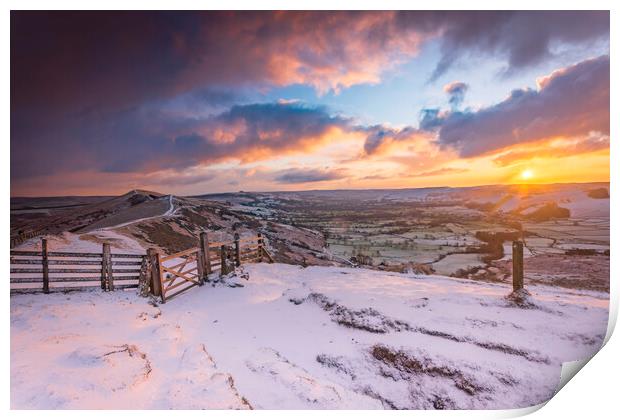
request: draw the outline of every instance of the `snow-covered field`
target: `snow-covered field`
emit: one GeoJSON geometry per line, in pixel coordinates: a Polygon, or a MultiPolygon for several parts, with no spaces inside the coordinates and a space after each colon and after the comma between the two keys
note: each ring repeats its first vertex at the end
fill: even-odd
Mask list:
{"type": "Polygon", "coordinates": [[[599,349],[607,328],[609,294],[542,286],[530,286],[531,296],[519,305],[505,296],[510,292],[505,284],[493,284],[435,276],[423,276],[333,267],[301,267],[281,264],[244,265],[244,272],[228,279],[227,284],[195,288],[163,305],[155,306],[129,290],[109,293],[99,291],[44,295],[15,295],[11,297],[11,408],[366,408],[514,408],[534,405],[551,398],[559,381],[562,362],[586,358],[599,349]]]}
{"type": "Polygon", "coordinates": [[[484,267],[485,265],[481,260],[479,254],[451,254],[432,265],[438,274],[445,275],[450,275],[456,272],[457,270],[462,269],[468,270],[474,267],[484,267]]]}

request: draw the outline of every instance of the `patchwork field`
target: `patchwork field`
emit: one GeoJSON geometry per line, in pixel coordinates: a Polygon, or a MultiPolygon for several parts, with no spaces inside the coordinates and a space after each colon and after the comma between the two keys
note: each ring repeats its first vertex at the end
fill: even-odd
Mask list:
{"type": "Polygon", "coordinates": [[[609,242],[609,198],[599,198],[590,192],[606,190],[607,184],[590,184],[563,184],[536,186],[497,186],[466,188],[443,188],[412,190],[320,191],[285,193],[247,193],[208,197],[233,204],[244,212],[319,232],[325,237],[325,252],[331,260],[341,263],[398,271],[414,270],[480,280],[506,282],[511,280],[512,240],[519,239],[525,241],[526,272],[534,282],[553,282],[556,275],[551,276],[540,262],[547,256],[570,255],[571,264],[564,264],[564,275],[577,278],[582,274],[574,269],[589,264],[588,256],[596,255],[598,264],[608,267],[595,272],[596,279],[584,280],[582,287],[608,290],[609,242]],[[526,260],[535,257],[531,265],[526,260]]]}

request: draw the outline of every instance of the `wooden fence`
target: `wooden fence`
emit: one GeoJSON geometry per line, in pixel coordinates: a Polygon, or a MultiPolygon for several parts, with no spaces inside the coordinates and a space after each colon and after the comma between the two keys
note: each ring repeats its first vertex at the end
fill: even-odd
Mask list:
{"type": "Polygon", "coordinates": [[[211,274],[219,271],[220,276],[226,275],[245,262],[273,262],[273,258],[265,248],[262,235],[242,238],[236,233],[233,241],[209,243],[208,233],[202,232],[196,247],[166,256],[158,254],[156,249],[147,249],[148,263],[146,279],[150,279],[149,284],[141,287],[142,290],[149,290],[150,294],[160,298],[164,304],[167,300],[195,286],[202,286],[208,279],[211,274]]]}
{"type": "Polygon", "coordinates": [[[137,254],[117,253],[112,252],[109,244],[103,244],[101,253],[77,252],[62,252],[48,251],[47,239],[42,239],[41,251],[10,251],[10,279],[11,291],[35,291],[40,290],[44,292],[94,288],[100,288],[109,291],[126,288],[138,287],[143,267],[146,261],[146,255],[137,254]]]}
{"type": "Polygon", "coordinates": [[[119,253],[112,252],[109,243],[102,244],[102,253],[49,251],[46,238],[41,241],[41,251],[10,251],[10,283],[12,292],[55,291],[81,290],[91,288],[100,288],[107,291],[128,288],[139,288],[142,295],[152,295],[159,298],[163,302],[195,286],[200,286],[209,280],[210,275],[217,272],[222,276],[231,272],[243,263],[250,262],[274,262],[267,250],[262,235],[241,238],[237,233],[232,241],[210,243],[206,231],[200,235],[197,247],[169,255],[161,255],[153,248],[149,248],[146,255],[119,253]]]}

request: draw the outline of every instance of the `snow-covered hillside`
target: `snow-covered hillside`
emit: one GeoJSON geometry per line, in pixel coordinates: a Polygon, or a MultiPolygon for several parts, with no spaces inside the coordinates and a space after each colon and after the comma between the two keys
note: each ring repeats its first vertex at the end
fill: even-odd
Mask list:
{"type": "Polygon", "coordinates": [[[557,386],[562,362],[589,357],[600,347],[607,327],[609,294],[539,286],[529,288],[532,295],[520,304],[506,298],[508,286],[435,276],[420,276],[347,268],[254,264],[227,280],[230,288],[223,283],[196,288],[164,305],[154,306],[130,291],[109,293],[99,291],[44,295],[15,295],[11,297],[11,408],[427,408],[513,408],[530,406],[551,398],[557,386]]]}

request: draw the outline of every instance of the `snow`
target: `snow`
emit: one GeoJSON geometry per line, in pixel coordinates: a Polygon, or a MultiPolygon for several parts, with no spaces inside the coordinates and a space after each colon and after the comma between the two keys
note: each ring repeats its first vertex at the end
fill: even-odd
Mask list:
{"type": "Polygon", "coordinates": [[[105,292],[99,291],[44,295],[15,295],[11,297],[11,408],[247,408],[294,409],[469,408],[514,408],[534,405],[550,399],[559,383],[561,363],[590,357],[601,345],[607,327],[609,294],[533,285],[521,306],[506,298],[508,286],[435,276],[424,276],[335,267],[301,267],[281,264],[250,264],[224,282],[192,289],[163,305],[154,306],[131,291],[105,292]]]}
{"type": "MultiPolygon", "coordinates": [[[[117,252],[141,254],[145,254],[145,249],[139,242],[132,238],[117,232],[109,228],[92,231],[86,234],[76,234],[68,232],[64,232],[58,235],[49,235],[45,236],[48,242],[48,250],[59,252],[85,252],[102,253],[102,242],[109,242],[111,245],[112,252],[117,252]]],[[[41,250],[41,238],[32,238],[19,245],[15,250],[22,250],[26,251],[35,250],[41,250]]]]}
{"type": "Polygon", "coordinates": [[[499,208],[504,211],[511,211],[522,207],[521,214],[527,214],[532,212],[546,203],[551,202],[555,202],[561,207],[569,209],[572,219],[609,218],[610,213],[609,198],[605,199],[595,199],[588,196],[588,190],[569,186],[563,188],[551,189],[549,191],[527,196],[514,197],[506,202],[499,208]]]}
{"type": "Polygon", "coordinates": [[[456,272],[460,269],[468,270],[475,267],[484,267],[485,265],[481,260],[479,254],[467,253],[462,254],[451,254],[432,264],[432,266],[438,274],[446,275],[450,275],[456,272]]]}

